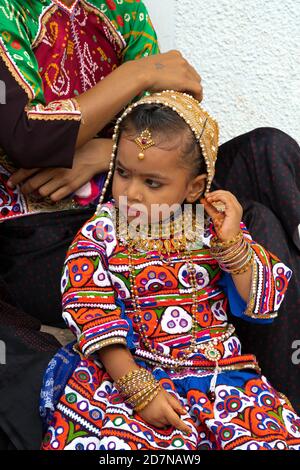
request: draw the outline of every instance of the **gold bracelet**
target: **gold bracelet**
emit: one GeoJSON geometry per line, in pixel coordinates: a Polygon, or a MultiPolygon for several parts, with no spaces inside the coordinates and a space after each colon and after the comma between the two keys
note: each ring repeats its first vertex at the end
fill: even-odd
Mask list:
{"type": "Polygon", "coordinates": [[[244,266],[239,269],[238,269],[231,271],[231,274],[236,275],[242,274],[243,273],[247,271],[249,267],[252,263],[254,259],[254,252],[252,252],[249,260],[244,266]]]}
{"type": "Polygon", "coordinates": [[[151,383],[156,383],[156,382],[155,378],[154,378],[151,373],[151,376],[143,377],[140,381],[138,378],[133,382],[128,383],[124,384],[120,387],[119,388],[120,393],[128,395],[132,395],[151,383]]]}
{"type": "Polygon", "coordinates": [[[151,390],[151,391],[146,394],[136,402],[133,406],[134,409],[139,408],[142,404],[143,406],[145,402],[148,401],[149,404],[151,400],[149,402],[150,397],[153,397],[152,400],[154,397],[153,398],[154,393],[156,397],[157,394],[155,394],[156,390],[159,390],[160,387],[158,383],[158,386],[157,386],[151,390]]]}
{"type": "Polygon", "coordinates": [[[121,388],[126,384],[131,381],[138,378],[140,379],[143,377],[149,377],[149,375],[152,377],[151,373],[145,369],[140,367],[141,368],[137,369],[131,371],[122,377],[118,379],[115,383],[117,388],[121,388]]]}
{"type": "Polygon", "coordinates": [[[154,391],[144,402],[140,404],[135,407],[134,408],[136,412],[142,411],[155,397],[156,399],[156,397],[161,390],[160,384],[154,391]]]}
{"type": "Polygon", "coordinates": [[[146,390],[142,390],[140,394],[137,394],[140,396],[135,396],[135,398],[133,399],[125,400],[134,408],[145,401],[159,386],[159,385],[158,381],[156,384],[151,387],[151,388],[146,390]]]}
{"type": "Polygon", "coordinates": [[[216,250],[215,248],[211,248],[210,250],[213,255],[217,257],[218,256],[223,256],[221,257],[225,259],[232,257],[233,257],[239,252],[245,248],[246,244],[246,243],[245,239],[241,239],[239,242],[227,249],[220,249],[216,250]]]}
{"type": "Polygon", "coordinates": [[[156,387],[157,383],[157,382],[153,383],[149,383],[149,385],[131,395],[127,395],[126,401],[131,402],[135,402],[144,395],[148,394],[151,391],[156,387]]]}
{"type": "Polygon", "coordinates": [[[213,237],[210,243],[211,247],[214,248],[228,248],[234,245],[241,240],[244,236],[242,231],[240,230],[238,234],[233,238],[231,239],[226,241],[222,241],[216,237],[213,237]]]}
{"type": "Polygon", "coordinates": [[[245,247],[246,249],[237,256],[232,259],[228,260],[223,260],[225,259],[221,258],[218,260],[221,265],[224,266],[228,269],[237,269],[233,267],[240,264],[241,266],[246,262],[247,262],[249,257],[251,253],[251,251],[249,247],[245,247]]]}
{"type": "Polygon", "coordinates": [[[124,384],[118,389],[122,392],[131,393],[133,393],[141,388],[141,386],[145,386],[149,383],[155,381],[155,378],[153,377],[142,377],[144,378],[140,379],[137,378],[134,382],[132,381],[129,383],[124,384]]]}

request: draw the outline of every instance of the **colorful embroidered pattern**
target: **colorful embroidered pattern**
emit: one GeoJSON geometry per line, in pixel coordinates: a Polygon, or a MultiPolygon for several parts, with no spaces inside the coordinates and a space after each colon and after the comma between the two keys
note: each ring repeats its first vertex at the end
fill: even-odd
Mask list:
{"type": "Polygon", "coordinates": [[[163,430],[151,427],[123,401],[108,374],[93,361],[86,358],[78,364],[61,397],[43,442],[42,450],[215,450],[300,450],[300,419],[291,407],[282,399],[265,378],[254,373],[237,371],[219,375],[216,390],[216,399],[214,403],[209,402],[207,394],[211,376],[203,371],[198,372],[186,371],[179,374],[166,372],[160,368],[150,368],[140,362],[139,364],[149,369],[165,389],[181,402],[188,412],[180,418],[192,429],[192,435],[188,437],[172,427],[163,430]]]}
{"type": "Polygon", "coordinates": [[[51,212],[61,210],[66,210],[75,209],[79,207],[75,200],[71,197],[65,199],[59,202],[55,203],[49,198],[43,198],[35,193],[25,195],[20,191],[19,187],[12,189],[8,187],[7,182],[11,175],[16,169],[8,160],[6,155],[0,150],[0,220],[5,220],[41,212],[51,212]]]}
{"type": "MultiPolygon", "coordinates": [[[[70,9],[61,2],[46,0],[34,0],[27,2],[0,0],[1,29],[0,34],[0,55],[12,75],[28,96],[28,103],[24,110],[29,128],[32,120],[47,121],[81,121],[81,112],[75,97],[91,88],[104,78],[123,62],[159,52],[156,36],[143,2],[137,1],[99,1],[76,0],[70,9]]],[[[96,199],[100,191],[99,186],[103,182],[103,178],[96,178],[87,186],[89,193],[74,199],[70,197],[60,203],[53,204],[50,200],[42,200],[37,196],[24,197],[18,188],[12,191],[8,188],[6,183],[13,168],[9,156],[5,157],[0,149],[0,220],[42,212],[75,208],[85,205],[96,199]]]]}
{"type": "MultiPolygon", "coordinates": [[[[76,68],[75,63],[67,71],[66,63],[75,53],[79,63],[79,73],[83,91],[93,86],[93,69],[98,65],[101,72],[101,62],[111,62],[111,70],[116,63],[116,54],[120,59],[119,63],[159,52],[157,38],[143,2],[134,0],[109,1],[105,2],[98,0],[89,1],[85,0],[77,0],[71,9],[62,6],[60,2],[48,0],[39,1],[35,0],[21,7],[18,0],[0,0],[1,27],[0,42],[0,55],[19,84],[26,92],[30,101],[30,105],[45,104],[50,102],[46,99],[47,87],[52,86],[52,93],[56,94],[55,99],[61,96],[58,89],[63,88],[63,99],[68,99],[76,96],[76,88],[67,87],[68,78],[76,68]],[[47,53],[46,65],[39,51],[39,46],[42,53],[47,53]],[[110,57],[113,48],[115,57],[110,57]],[[102,49],[103,38],[105,43],[102,49]],[[49,76],[49,65],[51,72],[49,76]],[[88,71],[89,66],[92,70],[88,71]]],[[[108,74],[109,70],[103,70],[102,77],[108,74]]]]}
{"type": "MultiPolygon", "coordinates": [[[[109,376],[90,358],[83,360],[73,373],[58,404],[44,444],[45,449],[81,448],[120,449],[167,449],[234,448],[300,448],[300,420],[265,380],[255,372],[259,370],[254,356],[242,354],[239,340],[234,333],[214,347],[220,352],[222,373],[218,377],[215,404],[210,403],[207,396],[214,366],[200,349],[189,357],[189,366],[177,373],[164,366],[163,353],[177,360],[190,343],[192,292],[185,260],[181,254],[174,254],[170,264],[166,264],[154,253],[135,252],[134,262],[141,309],[141,322],[151,344],[158,352],[159,359],[147,351],[141,338],[131,299],[127,247],[117,242],[112,217],[113,204],[104,204],[101,216],[95,216],[85,224],[70,247],[62,276],[63,314],[65,321],[77,337],[79,351],[86,357],[108,344],[127,344],[141,365],[148,368],[160,379],[167,390],[179,397],[188,410],[187,421],[195,431],[191,438],[184,438],[175,430],[160,431],[151,429],[122,401],[109,376]]],[[[222,273],[217,263],[210,255],[209,247],[214,231],[211,221],[207,220],[203,247],[192,252],[198,286],[197,343],[200,344],[219,337],[228,330],[229,304],[224,291],[219,285],[222,273]]],[[[261,320],[275,314],[278,307],[277,288],[283,296],[291,273],[278,259],[252,240],[244,225],[241,226],[255,251],[256,283],[252,282],[251,303],[242,314],[246,319],[249,311],[261,320]],[[263,296],[258,286],[267,286],[263,296]]]]}

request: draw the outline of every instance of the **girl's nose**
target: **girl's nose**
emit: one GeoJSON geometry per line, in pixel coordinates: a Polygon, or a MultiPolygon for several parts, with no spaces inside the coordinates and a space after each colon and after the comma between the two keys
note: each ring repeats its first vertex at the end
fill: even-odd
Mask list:
{"type": "Polygon", "coordinates": [[[128,201],[130,204],[135,203],[141,203],[143,200],[143,195],[141,189],[138,184],[134,183],[132,183],[128,185],[127,190],[127,197],[128,201]]]}

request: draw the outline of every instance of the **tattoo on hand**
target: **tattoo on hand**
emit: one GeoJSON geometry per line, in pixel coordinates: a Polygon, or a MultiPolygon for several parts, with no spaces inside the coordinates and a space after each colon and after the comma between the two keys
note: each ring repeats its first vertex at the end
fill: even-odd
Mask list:
{"type": "Polygon", "coordinates": [[[165,66],[164,65],[160,63],[156,63],[155,66],[157,70],[160,70],[164,68],[165,66]]]}

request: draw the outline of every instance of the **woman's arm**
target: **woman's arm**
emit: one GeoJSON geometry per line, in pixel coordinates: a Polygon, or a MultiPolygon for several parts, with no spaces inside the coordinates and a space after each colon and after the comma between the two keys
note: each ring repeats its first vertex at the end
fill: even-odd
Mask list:
{"type": "MultiPolygon", "coordinates": [[[[49,121],[46,126],[42,126],[40,121],[34,121],[31,138],[32,144],[29,148],[43,156],[43,163],[39,157],[39,162],[46,166],[59,166],[60,162],[65,161],[61,166],[70,166],[70,160],[73,155],[73,144],[67,148],[68,140],[72,141],[77,131],[75,156],[71,170],[64,170],[56,168],[41,171],[40,167],[35,168],[34,163],[38,161],[33,153],[30,157],[27,151],[22,151],[26,137],[22,131],[21,140],[15,140],[15,136],[11,136],[9,144],[12,148],[11,155],[22,168],[14,173],[9,180],[9,184],[13,186],[24,183],[21,190],[26,194],[38,189],[41,196],[51,196],[53,201],[57,201],[78,189],[96,174],[106,171],[109,163],[110,155],[106,150],[111,145],[98,142],[102,153],[93,157],[93,152],[90,153],[90,166],[81,172],[82,157],[91,146],[95,149],[96,143],[89,144],[95,134],[114,118],[114,116],[136,96],[146,89],[156,91],[166,88],[180,89],[191,92],[201,99],[202,95],[202,90],[200,77],[177,51],[172,52],[125,63],[100,82],[93,88],[76,98],[81,111],[82,118],[80,124],[75,122],[71,123],[67,121],[64,128],[62,122],[49,121]],[[52,152],[50,139],[54,139],[52,132],[60,132],[63,128],[67,138],[59,141],[56,133],[56,153],[52,152]],[[42,152],[42,146],[48,142],[49,146],[46,152],[42,152]],[[20,149],[18,142],[23,142],[20,149]],[[58,194],[53,193],[62,188],[58,194]],[[91,174],[85,170],[93,170],[91,174]],[[83,145],[88,145],[86,150],[83,145]],[[37,176],[32,178],[33,173],[37,176]]],[[[8,138],[3,128],[3,141],[8,138]]],[[[24,93],[19,89],[20,94],[24,93]]]]}
{"type": "Polygon", "coordinates": [[[46,169],[41,170],[35,169],[30,170],[26,169],[21,169],[17,171],[10,177],[9,184],[13,187],[20,183],[23,195],[38,191],[42,197],[50,197],[53,202],[56,202],[75,192],[79,188],[92,179],[94,175],[107,171],[112,149],[112,140],[99,138],[91,140],[76,150],[73,161],[73,165],[71,169],[62,168],[46,169]]]}
{"type": "Polygon", "coordinates": [[[166,53],[141,59],[134,61],[130,61],[123,64],[91,89],[76,98],[82,114],[82,119],[78,135],[76,146],[78,148],[89,140],[119,113],[132,99],[146,90],[151,91],[160,91],[167,88],[176,90],[189,92],[196,96],[197,99],[202,100],[202,95],[201,78],[195,70],[183,57],[178,51],[171,51],[166,53]]]}

